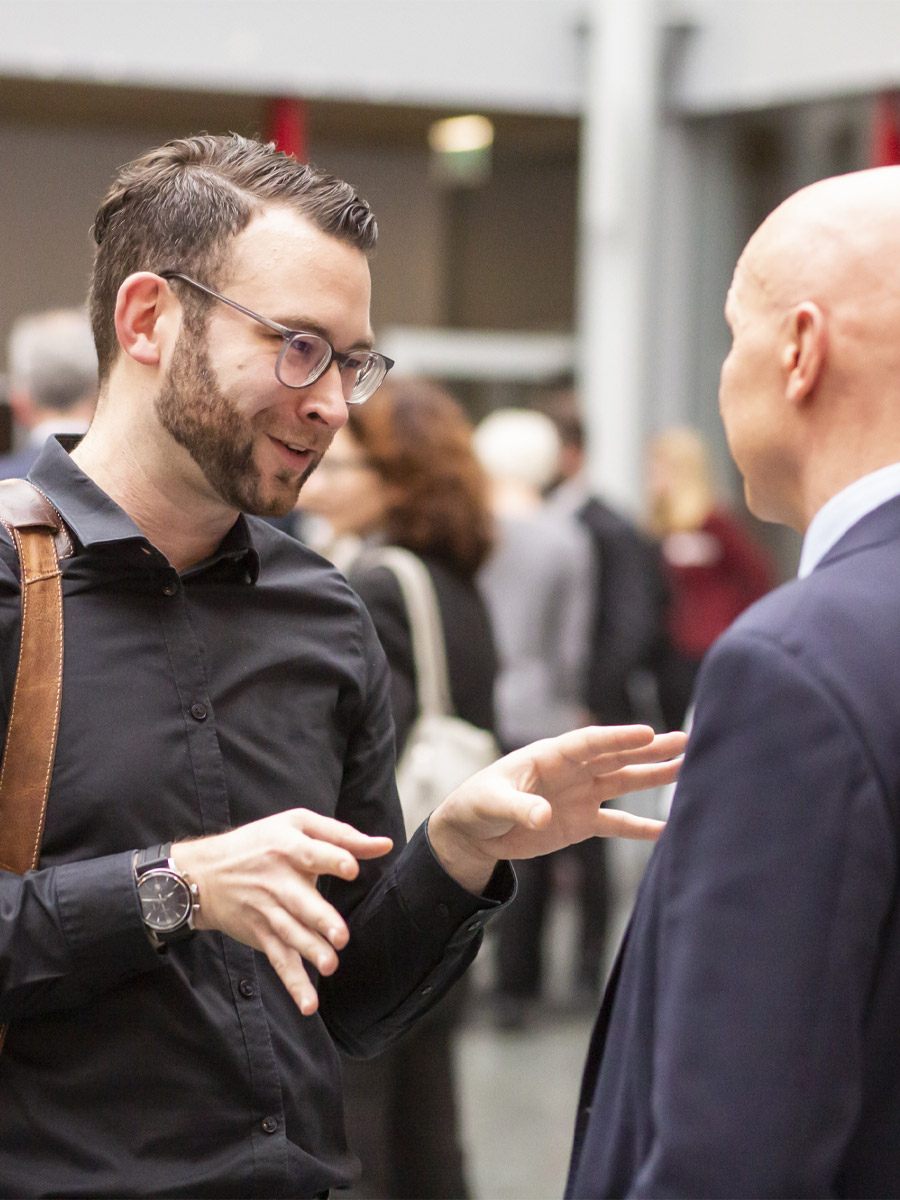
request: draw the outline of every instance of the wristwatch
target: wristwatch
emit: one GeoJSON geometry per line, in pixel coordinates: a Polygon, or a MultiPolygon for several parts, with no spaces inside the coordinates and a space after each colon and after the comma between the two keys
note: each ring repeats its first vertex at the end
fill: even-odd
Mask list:
{"type": "Polygon", "coordinates": [[[136,884],[143,920],[151,941],[158,949],[171,942],[186,939],[194,932],[194,916],[200,907],[200,898],[197,886],[178,870],[170,856],[171,842],[139,851],[135,856],[134,865],[136,884]]]}

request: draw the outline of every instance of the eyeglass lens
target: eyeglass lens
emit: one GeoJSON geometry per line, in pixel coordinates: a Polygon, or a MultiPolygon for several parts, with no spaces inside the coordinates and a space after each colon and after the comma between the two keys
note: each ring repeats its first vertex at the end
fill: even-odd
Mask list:
{"type": "MultiPolygon", "coordinates": [[[[316,380],[330,363],[331,349],[326,340],[310,334],[296,335],[286,342],[278,363],[278,377],[287,387],[302,387],[316,380]]],[[[360,403],[366,399],[376,390],[386,373],[379,355],[364,350],[349,354],[340,364],[340,371],[344,396],[349,403],[360,403]]]]}

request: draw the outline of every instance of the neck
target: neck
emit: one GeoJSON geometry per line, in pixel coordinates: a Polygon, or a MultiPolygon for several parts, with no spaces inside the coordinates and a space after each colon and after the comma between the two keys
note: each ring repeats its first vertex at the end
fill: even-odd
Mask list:
{"type": "Polygon", "coordinates": [[[542,506],[542,497],[537,490],[520,481],[497,479],[491,483],[491,495],[493,510],[497,515],[513,517],[531,514],[542,506]]]}
{"type": "Polygon", "coordinates": [[[800,473],[802,488],[802,518],[796,527],[805,530],[815,515],[825,503],[855,481],[881,468],[900,461],[900,430],[893,419],[877,420],[879,414],[871,412],[853,422],[848,421],[822,431],[810,431],[805,467],[800,473]]]}
{"type": "Polygon", "coordinates": [[[170,438],[164,445],[157,425],[151,430],[141,429],[140,422],[115,416],[116,407],[108,404],[96,417],[90,429],[72,455],[79,468],[123,509],[152,544],[161,551],[177,570],[183,570],[212,554],[239,515],[213,494],[187,452],[170,438]]]}

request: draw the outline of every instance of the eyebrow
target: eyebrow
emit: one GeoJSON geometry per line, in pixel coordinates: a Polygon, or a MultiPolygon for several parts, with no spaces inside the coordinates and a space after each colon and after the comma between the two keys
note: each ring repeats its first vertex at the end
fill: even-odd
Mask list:
{"type": "MultiPolygon", "coordinates": [[[[315,319],[302,316],[296,316],[286,320],[271,318],[293,332],[302,332],[315,334],[323,338],[331,344],[333,344],[332,332],[315,319]]],[[[369,335],[356,341],[348,348],[348,352],[357,349],[371,350],[374,345],[374,338],[369,335]]]]}

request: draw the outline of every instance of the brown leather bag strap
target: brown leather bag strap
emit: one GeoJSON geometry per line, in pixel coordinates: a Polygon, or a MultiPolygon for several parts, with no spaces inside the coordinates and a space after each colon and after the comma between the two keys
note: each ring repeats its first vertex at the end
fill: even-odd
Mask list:
{"type": "MultiPolygon", "coordinates": [[[[0,518],[11,536],[20,561],[22,615],[20,651],[0,778],[0,868],[20,874],[37,867],[57,739],[62,685],[63,651],[63,625],[60,557],[70,556],[74,550],[59,512],[39,490],[24,479],[0,480],[0,518]]],[[[7,1026],[0,1027],[0,1052],[6,1040],[7,1026]]]]}
{"type": "Polygon", "coordinates": [[[12,537],[20,561],[22,612],[20,652],[0,777],[0,868],[21,874],[37,866],[56,745],[62,688],[63,630],[61,576],[58,557],[72,554],[72,545],[59,513],[41,492],[25,480],[0,480],[0,517],[12,537]]]}

